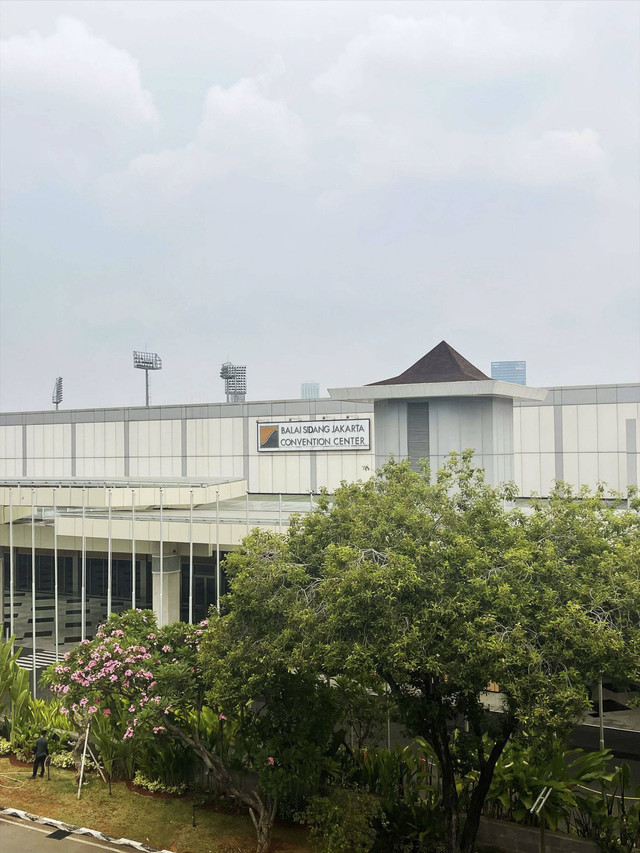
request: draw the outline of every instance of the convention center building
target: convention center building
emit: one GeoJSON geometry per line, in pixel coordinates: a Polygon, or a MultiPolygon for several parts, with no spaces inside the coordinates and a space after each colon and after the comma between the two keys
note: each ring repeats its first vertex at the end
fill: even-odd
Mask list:
{"type": "Polygon", "coordinates": [[[180,619],[198,622],[225,590],[224,558],[253,527],[285,532],[292,514],[310,512],[320,490],[367,478],[388,459],[429,460],[433,471],[440,467],[450,452],[472,448],[490,483],[514,481],[522,498],[547,494],[556,479],[592,488],[601,482],[620,494],[638,483],[640,384],[537,388],[490,379],[443,341],[403,373],[365,386],[329,389],[329,398],[10,413],[0,414],[0,602],[5,636],[14,635],[34,670],[63,653],[65,646],[90,637],[107,614],[134,607],[153,608],[161,624],[180,619]]]}

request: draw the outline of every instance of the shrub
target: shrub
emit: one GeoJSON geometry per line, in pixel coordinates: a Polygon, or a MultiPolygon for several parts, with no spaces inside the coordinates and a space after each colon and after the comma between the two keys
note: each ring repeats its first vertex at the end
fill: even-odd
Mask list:
{"type": "Polygon", "coordinates": [[[12,751],[12,747],[10,741],[0,737],[0,756],[9,755],[12,751]]]}
{"type": "Polygon", "coordinates": [[[325,853],[369,853],[373,847],[377,837],[376,825],[383,819],[382,809],[379,799],[371,794],[335,788],[327,797],[315,797],[300,818],[309,826],[312,841],[314,845],[325,853]]]}
{"type": "Polygon", "coordinates": [[[63,769],[74,768],[74,760],[71,752],[59,752],[51,755],[50,762],[51,766],[63,769]]]}
{"type": "Polygon", "coordinates": [[[176,785],[167,785],[158,780],[150,780],[139,771],[135,775],[133,780],[134,784],[144,788],[155,793],[163,793],[179,795],[186,791],[186,786],[183,782],[176,785]]]}

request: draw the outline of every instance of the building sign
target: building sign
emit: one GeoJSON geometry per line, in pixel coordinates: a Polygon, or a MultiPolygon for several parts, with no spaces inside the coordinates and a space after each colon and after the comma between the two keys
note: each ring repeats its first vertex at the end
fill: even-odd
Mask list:
{"type": "Polygon", "coordinates": [[[370,450],[370,419],[352,419],[258,423],[258,451],[266,452],[299,451],[297,452],[340,450],[370,450]]]}

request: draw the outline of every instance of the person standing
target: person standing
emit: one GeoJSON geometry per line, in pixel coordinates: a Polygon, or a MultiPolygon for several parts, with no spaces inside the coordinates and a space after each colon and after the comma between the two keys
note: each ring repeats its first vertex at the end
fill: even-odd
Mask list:
{"type": "Polygon", "coordinates": [[[48,754],[48,744],[46,736],[46,730],[41,730],[40,737],[36,740],[34,750],[34,761],[32,778],[36,778],[38,766],[40,765],[41,769],[40,775],[41,779],[44,775],[45,760],[48,754]]]}

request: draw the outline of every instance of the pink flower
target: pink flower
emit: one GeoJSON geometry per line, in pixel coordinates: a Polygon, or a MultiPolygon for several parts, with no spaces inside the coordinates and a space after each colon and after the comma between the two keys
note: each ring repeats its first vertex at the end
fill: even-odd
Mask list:
{"type": "Polygon", "coordinates": [[[164,645],[162,648],[162,651],[166,653],[171,651],[170,647],[168,645],[164,645]]]}
{"type": "Polygon", "coordinates": [[[126,677],[129,677],[133,675],[133,673],[131,669],[127,669],[124,674],[125,674],[126,677]]]}
{"type": "Polygon", "coordinates": [[[123,739],[128,739],[132,738],[134,733],[132,728],[128,727],[123,737],[123,739]]]}
{"type": "Polygon", "coordinates": [[[96,713],[98,709],[95,705],[93,705],[88,708],[88,712],[91,714],[96,713]]]}
{"type": "Polygon", "coordinates": [[[65,707],[61,707],[60,710],[63,715],[67,716],[69,713],[69,709],[68,709],[65,707]]]}
{"type": "Polygon", "coordinates": [[[107,717],[109,717],[111,714],[110,708],[109,710],[108,708],[103,711],[103,715],[107,717]]]}
{"type": "Polygon", "coordinates": [[[153,730],[154,734],[158,734],[157,733],[166,731],[165,727],[163,726],[156,726],[158,727],[154,727],[153,730]]]}
{"type": "Polygon", "coordinates": [[[220,713],[219,716],[219,720],[221,721],[225,721],[227,720],[226,716],[222,713],[220,713]]]}
{"type": "Polygon", "coordinates": [[[88,704],[88,700],[86,697],[82,697],[84,698],[80,699],[80,705],[83,706],[88,704]]]}
{"type": "Polygon", "coordinates": [[[114,674],[110,676],[110,681],[113,682],[117,681],[118,679],[117,675],[114,674]]]}
{"type": "Polygon", "coordinates": [[[272,766],[274,765],[274,758],[272,757],[268,757],[267,760],[268,764],[272,766]]]}
{"type": "Polygon", "coordinates": [[[130,705],[128,711],[129,709],[129,713],[131,713],[135,712],[135,707],[134,705],[130,705]]]}

